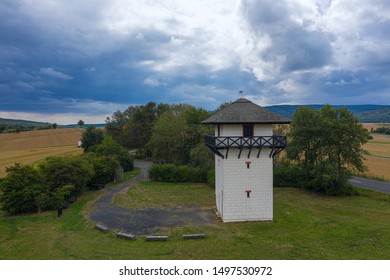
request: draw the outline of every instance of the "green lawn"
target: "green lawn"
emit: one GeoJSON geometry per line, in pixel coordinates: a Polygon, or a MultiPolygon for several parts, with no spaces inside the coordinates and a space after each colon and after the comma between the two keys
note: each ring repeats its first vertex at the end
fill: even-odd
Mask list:
{"type": "MultiPolygon", "coordinates": [[[[274,192],[274,222],[225,223],[219,222],[214,226],[194,228],[173,228],[160,233],[170,235],[168,242],[147,242],[141,237],[132,241],[117,238],[114,233],[103,233],[95,229],[93,224],[88,221],[84,215],[94,200],[105,191],[86,192],[58,219],[55,212],[0,218],[0,259],[7,259],[390,259],[390,196],[361,190],[359,196],[351,197],[326,197],[293,188],[276,188],[274,192]],[[189,232],[206,233],[206,238],[202,240],[182,240],[181,235],[189,232]]],[[[125,206],[134,205],[138,208],[159,207],[181,203],[198,204],[213,207],[214,191],[205,185],[197,184],[173,184],[149,182],[141,184],[116,198],[116,203],[125,206]]]]}

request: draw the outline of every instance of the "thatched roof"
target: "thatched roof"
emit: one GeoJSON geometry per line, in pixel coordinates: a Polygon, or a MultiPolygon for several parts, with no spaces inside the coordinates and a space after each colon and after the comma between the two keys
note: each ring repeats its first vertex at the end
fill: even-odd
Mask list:
{"type": "Polygon", "coordinates": [[[253,103],[246,99],[240,98],[227,107],[219,111],[202,122],[204,124],[246,124],[283,124],[290,123],[290,121],[284,117],[253,103]]]}

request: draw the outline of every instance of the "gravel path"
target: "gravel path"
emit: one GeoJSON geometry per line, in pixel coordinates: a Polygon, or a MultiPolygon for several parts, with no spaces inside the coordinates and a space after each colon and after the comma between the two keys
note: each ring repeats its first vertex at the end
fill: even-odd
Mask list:
{"type": "Polygon", "coordinates": [[[135,209],[123,208],[112,204],[112,200],[117,193],[125,191],[133,185],[143,180],[143,177],[138,176],[122,184],[114,189],[106,190],[106,193],[94,203],[92,211],[89,214],[90,219],[95,223],[101,224],[114,231],[122,231],[138,235],[142,235],[151,234],[159,231],[163,228],[190,225],[211,225],[217,222],[216,217],[212,209],[188,205],[179,205],[175,208],[156,209],[152,208],[139,210],[135,209]]]}

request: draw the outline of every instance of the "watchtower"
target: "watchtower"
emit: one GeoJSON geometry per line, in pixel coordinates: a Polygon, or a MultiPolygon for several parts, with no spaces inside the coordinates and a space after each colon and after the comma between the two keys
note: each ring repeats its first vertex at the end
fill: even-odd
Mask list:
{"type": "Polygon", "coordinates": [[[291,122],[285,118],[259,106],[244,98],[240,98],[225,108],[203,121],[202,124],[215,124],[215,130],[214,135],[206,135],[205,144],[215,153],[216,208],[224,222],[273,220],[273,158],[286,147],[286,137],[273,135],[273,124],[286,124],[291,122]]]}

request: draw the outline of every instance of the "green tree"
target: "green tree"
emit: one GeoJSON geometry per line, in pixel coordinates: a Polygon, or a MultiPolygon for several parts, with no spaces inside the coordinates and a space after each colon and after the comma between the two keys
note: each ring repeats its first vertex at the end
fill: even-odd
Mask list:
{"type": "Polygon", "coordinates": [[[83,120],[79,120],[77,124],[78,124],[80,128],[84,126],[84,124],[85,124],[83,120]]]}
{"type": "Polygon", "coordinates": [[[118,161],[125,171],[129,171],[133,169],[133,159],[131,155],[129,154],[128,150],[123,147],[115,142],[110,136],[106,136],[103,140],[101,144],[95,146],[90,150],[93,152],[99,155],[104,156],[110,156],[114,158],[118,161]]]}
{"type": "Polygon", "coordinates": [[[85,155],[82,156],[86,159],[93,165],[94,169],[94,175],[91,179],[91,183],[94,183],[105,184],[112,181],[113,180],[115,175],[115,171],[120,165],[119,161],[112,156],[102,156],[91,152],[83,154],[85,155]]]}
{"type": "Polygon", "coordinates": [[[0,182],[0,199],[3,211],[12,214],[34,212],[38,210],[36,200],[40,193],[42,193],[44,189],[42,174],[35,169],[30,165],[21,165],[17,163],[13,166],[6,168],[7,176],[0,182]]]}
{"type": "Polygon", "coordinates": [[[303,181],[302,184],[311,189],[332,195],[350,194],[352,190],[347,181],[353,173],[357,171],[363,172],[365,168],[363,162],[364,151],[362,147],[369,139],[369,133],[346,108],[338,109],[326,105],[319,111],[304,107],[298,109],[292,119],[287,152],[288,157],[298,163],[303,181]]]}
{"type": "Polygon", "coordinates": [[[123,129],[129,119],[129,115],[131,110],[130,107],[124,112],[122,112],[118,110],[113,113],[111,117],[107,117],[106,122],[105,130],[106,130],[107,135],[111,136],[116,142],[122,145],[124,145],[126,141],[126,140],[123,134],[124,134],[123,129]]]}
{"type": "Polygon", "coordinates": [[[93,146],[102,143],[102,142],[104,138],[104,132],[100,129],[96,128],[95,126],[91,125],[82,133],[82,137],[81,142],[82,142],[81,147],[83,148],[84,152],[88,152],[93,146]]]}
{"type": "Polygon", "coordinates": [[[90,182],[94,174],[94,170],[93,166],[85,159],[79,156],[73,157],[53,157],[47,158],[44,162],[39,165],[40,170],[44,176],[44,181],[45,185],[49,188],[49,192],[56,192],[58,188],[61,188],[67,185],[72,185],[74,188],[69,195],[79,195],[86,187],[90,182]]]}
{"type": "Polygon", "coordinates": [[[150,102],[145,105],[141,106],[137,106],[132,108],[130,117],[123,129],[124,130],[124,134],[127,140],[126,146],[132,148],[144,148],[149,141],[152,133],[152,127],[156,121],[158,116],[158,106],[155,102],[150,102]]]}
{"type": "Polygon", "coordinates": [[[177,164],[185,164],[189,158],[189,154],[186,148],[186,141],[190,139],[187,133],[187,126],[184,112],[177,112],[173,111],[168,111],[162,114],[153,127],[153,133],[149,142],[149,146],[153,153],[153,157],[159,160],[163,160],[177,164]]]}
{"type": "MultiPolygon", "coordinates": [[[[185,164],[189,164],[191,160],[191,152],[199,143],[203,143],[204,135],[205,134],[210,131],[210,128],[201,124],[202,121],[209,116],[209,113],[203,109],[194,107],[186,104],[179,104],[177,105],[173,105],[160,116],[153,127],[153,132],[149,144],[150,149],[153,151],[153,157],[159,160],[165,160],[180,165],[185,164]]],[[[193,154],[199,154],[196,150],[193,154]]]]}

